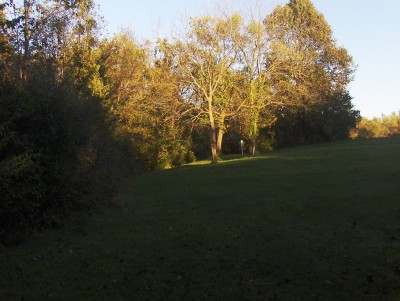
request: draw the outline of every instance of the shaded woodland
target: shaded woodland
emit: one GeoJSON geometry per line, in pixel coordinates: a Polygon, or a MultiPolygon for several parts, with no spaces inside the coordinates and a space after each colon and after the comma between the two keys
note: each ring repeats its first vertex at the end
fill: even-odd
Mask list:
{"type": "Polygon", "coordinates": [[[239,153],[239,140],[245,141],[246,152],[252,155],[275,148],[311,143],[348,139],[360,119],[360,113],[353,108],[348,86],[356,69],[346,49],[336,43],[330,26],[309,0],[292,0],[286,5],[276,7],[270,14],[258,19],[237,13],[221,12],[213,16],[200,16],[187,19],[187,26],[180,36],[140,44],[130,32],[122,32],[106,38],[102,37],[101,19],[92,0],[27,0],[23,1],[5,1],[0,7],[0,233],[0,240],[7,241],[8,233],[61,225],[68,212],[85,210],[110,199],[129,177],[141,171],[170,168],[207,157],[216,164],[222,154],[239,153]]]}

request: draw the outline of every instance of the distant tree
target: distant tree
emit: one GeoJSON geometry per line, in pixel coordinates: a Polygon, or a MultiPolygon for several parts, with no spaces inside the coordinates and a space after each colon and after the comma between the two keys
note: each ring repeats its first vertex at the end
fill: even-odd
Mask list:
{"type": "Polygon", "coordinates": [[[371,119],[363,118],[361,120],[358,124],[354,136],[356,138],[375,138],[384,137],[395,136],[400,134],[400,114],[397,115],[394,113],[388,116],[383,116],[379,118],[377,117],[371,119]]]}
{"type": "Polygon", "coordinates": [[[362,118],[358,126],[358,138],[373,138],[386,137],[390,134],[387,128],[383,126],[383,124],[377,119],[379,118],[374,118],[371,120],[365,119],[367,118],[362,118]]]}
{"type": "Polygon", "coordinates": [[[313,143],[324,142],[347,139],[350,137],[351,130],[355,128],[360,118],[359,111],[355,110],[351,102],[351,96],[347,93],[342,94],[335,94],[328,97],[324,103],[303,107],[279,108],[276,112],[277,120],[275,124],[268,128],[269,133],[273,135],[273,143],[275,147],[284,147],[308,143],[313,143]]]}
{"type": "Polygon", "coordinates": [[[392,113],[392,114],[388,116],[384,116],[382,121],[384,126],[388,129],[390,137],[391,136],[395,136],[400,135],[400,113],[398,116],[396,113],[392,113]]]}

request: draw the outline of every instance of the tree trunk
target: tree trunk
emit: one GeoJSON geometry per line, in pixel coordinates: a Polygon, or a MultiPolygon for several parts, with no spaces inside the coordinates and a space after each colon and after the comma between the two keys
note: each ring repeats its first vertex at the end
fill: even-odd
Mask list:
{"type": "Polygon", "coordinates": [[[225,132],[223,132],[225,131],[221,128],[218,129],[217,144],[217,153],[218,155],[222,155],[222,146],[223,136],[225,132]]]}
{"type": "Polygon", "coordinates": [[[29,57],[30,35],[29,22],[31,10],[31,2],[28,0],[24,0],[24,46],[23,44],[24,51],[20,68],[20,79],[22,82],[26,81],[27,77],[27,73],[29,57]]]}
{"type": "Polygon", "coordinates": [[[210,128],[210,139],[212,158],[212,163],[214,164],[218,162],[217,144],[217,141],[215,124],[212,124],[210,128]]]}
{"type": "Polygon", "coordinates": [[[223,137],[225,133],[226,128],[225,125],[225,113],[223,110],[220,115],[219,125],[218,128],[217,147],[217,154],[220,155],[222,154],[222,147],[223,137]]]}
{"type": "MultiPolygon", "coordinates": [[[[256,152],[256,146],[258,134],[258,124],[259,116],[259,112],[260,111],[255,111],[252,120],[252,124],[251,139],[251,148],[250,152],[252,156],[255,156],[256,152]]],[[[255,109],[257,110],[257,108],[255,109]]]]}
{"type": "Polygon", "coordinates": [[[210,126],[210,142],[212,158],[212,163],[214,164],[218,162],[217,145],[217,133],[215,123],[215,119],[214,119],[212,103],[213,103],[212,98],[213,97],[209,97],[207,100],[208,104],[208,111],[210,126]]]}
{"type": "Polygon", "coordinates": [[[256,152],[256,140],[257,140],[255,136],[252,138],[251,151],[251,155],[254,156],[255,156],[256,152]]]}

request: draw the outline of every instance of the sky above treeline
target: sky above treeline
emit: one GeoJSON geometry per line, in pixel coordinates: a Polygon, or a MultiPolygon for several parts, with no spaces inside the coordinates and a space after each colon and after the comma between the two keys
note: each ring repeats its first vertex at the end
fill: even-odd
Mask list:
{"type": "MultiPolygon", "coordinates": [[[[318,11],[322,12],[333,31],[338,44],[346,48],[352,56],[357,67],[354,80],[349,87],[356,110],[360,110],[362,116],[369,118],[378,117],[400,111],[400,78],[399,74],[400,66],[400,0],[386,0],[382,1],[370,0],[334,0],[314,0],[313,2],[318,11]]],[[[158,37],[169,37],[180,28],[189,17],[200,16],[211,13],[220,5],[224,6],[228,5],[231,10],[240,12],[244,15],[248,12],[250,7],[257,7],[257,13],[265,17],[277,4],[284,4],[288,2],[283,0],[266,0],[262,1],[242,0],[229,1],[207,0],[170,0],[166,1],[152,0],[94,0],[99,6],[99,12],[105,19],[104,30],[109,34],[115,33],[124,28],[129,28],[139,41],[149,40],[153,41],[158,37]]]]}

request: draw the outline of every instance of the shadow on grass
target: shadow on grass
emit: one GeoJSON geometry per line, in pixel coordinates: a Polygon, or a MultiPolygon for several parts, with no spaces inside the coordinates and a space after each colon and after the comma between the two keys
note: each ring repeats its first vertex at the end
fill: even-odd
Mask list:
{"type": "Polygon", "coordinates": [[[49,299],[78,300],[316,300],[399,300],[400,290],[399,282],[400,242],[398,237],[400,205],[398,201],[400,176],[399,139],[390,140],[352,141],[279,150],[255,157],[237,155],[227,156],[218,164],[202,161],[203,165],[190,165],[175,169],[144,174],[135,181],[135,187],[126,195],[126,206],[119,211],[110,210],[94,215],[84,226],[47,233],[13,250],[0,250],[0,269],[1,273],[0,300],[45,300],[49,299]]]}

